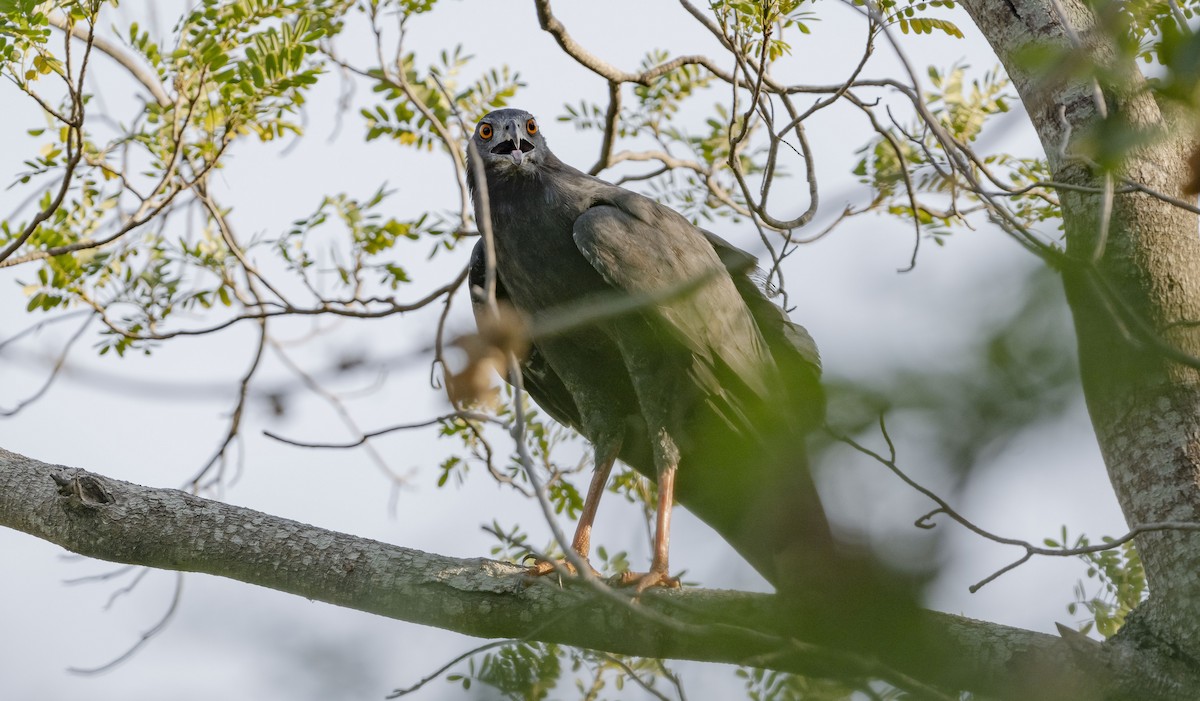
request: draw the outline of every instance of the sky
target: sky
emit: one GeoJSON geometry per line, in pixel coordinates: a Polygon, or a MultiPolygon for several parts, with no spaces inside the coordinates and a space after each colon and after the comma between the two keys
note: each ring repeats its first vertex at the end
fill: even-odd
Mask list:
{"type": "MultiPolygon", "coordinates": [[[[73,556],[24,534],[0,529],[0,699],[206,699],[221,695],[263,699],[374,699],[417,680],[479,642],[456,634],[338,608],[215,577],[187,575],[176,615],[165,631],[124,664],[101,676],[72,675],[66,668],[100,666],[125,651],[170,605],[178,575],[149,571],[130,593],[120,593],[137,572],[102,582],[70,584],[73,579],[111,572],[114,566],[73,556]]],[[[867,381],[928,364],[952,364],[970,347],[980,324],[1020,298],[1022,280],[1037,263],[993,226],[963,232],[941,247],[926,244],[914,271],[904,274],[913,234],[899,221],[865,217],[795,254],[787,271],[794,318],[811,330],[830,375],[867,381]]],[[[459,487],[437,489],[435,467],[450,449],[429,430],[389,436],[375,446],[405,482],[391,514],[389,481],[362,452],[301,450],[264,438],[264,428],[286,436],[335,441],[350,437],[326,402],[295,391],[281,417],[263,399],[252,402],[245,422],[244,469],[222,498],[268,513],[413,548],[464,557],[485,556],[495,541],[480,526],[522,524],[538,543],[550,537],[535,505],[496,485],[479,468],[459,487]]],[[[244,324],[222,334],[167,343],[150,357],[97,358],[93,328],[70,355],[67,369],[45,397],[12,418],[0,419],[0,446],[33,457],[151,486],[179,487],[205,462],[224,434],[238,379],[249,363],[254,331],[244,324]]],[[[365,198],[384,183],[395,192],[385,210],[400,218],[457,202],[448,160],[381,140],[364,144],[361,122],[352,109],[337,130],[338,81],[317,87],[306,114],[308,136],[295,144],[242,144],[212,185],[243,235],[279,232],[335,191],[365,198]]],[[[1082,399],[1077,396],[1063,415],[1029,429],[988,459],[964,488],[947,493],[959,509],[987,528],[1037,542],[1068,524],[1073,533],[1120,535],[1126,529],[1104,475],[1082,399]]],[[[564,57],[550,36],[539,30],[532,2],[447,1],[411,23],[410,45],[425,62],[459,41],[476,57],[475,68],[507,63],[528,83],[514,103],[540,116],[543,132],[560,159],[587,168],[599,151],[599,135],[556,121],[565,104],[604,100],[604,82],[564,57]]],[[[305,369],[320,373],[350,354],[364,354],[373,370],[330,380],[364,430],[433,417],[450,407],[428,381],[434,309],[365,324],[347,321],[309,322],[279,324],[279,334],[305,369]]],[[[1036,559],[972,595],[966,588],[1022,554],[942,524],[944,567],[927,595],[933,608],[1047,632],[1077,621],[1065,611],[1085,565],[1069,559],[1036,559]]],[[[715,53],[713,41],[677,4],[625,2],[557,4],[556,13],[578,41],[617,66],[633,70],[650,47],[675,53],[715,53]]],[[[827,458],[820,485],[829,512],[843,528],[885,541],[932,507],[875,464],[843,450],[827,458]]],[[[866,194],[848,173],[868,135],[847,111],[815,116],[809,128],[824,190],[817,228],[866,194]]],[[[766,591],[767,585],[704,525],[680,509],[673,526],[672,563],[705,586],[766,591]]],[[[822,3],[823,20],[778,71],[799,81],[829,83],[844,75],[861,45],[854,10],[822,3]]],[[[46,361],[74,329],[66,323],[0,354],[0,409],[9,407],[40,385],[46,361]]],[[[0,183],[10,183],[37,145],[22,132],[43,124],[34,105],[5,83],[0,88],[0,183]]],[[[996,60],[963,16],[964,40],[935,35],[905,42],[916,65],[948,66],[960,59],[982,71],[996,60]]],[[[635,567],[650,560],[638,510],[607,498],[595,526],[599,541],[628,550],[635,567]]],[[[890,426],[903,462],[916,477],[949,489],[947,469],[933,463],[920,422],[902,417],[890,426]]],[[[0,340],[32,323],[20,283],[32,274],[21,267],[0,271],[0,340]]],[[[398,295],[410,300],[441,284],[463,264],[468,248],[422,265],[423,246],[404,249],[418,282],[398,295]]],[[[129,118],[135,85],[98,59],[94,87],[104,98],[96,109],[115,118],[129,118]]],[[[741,687],[728,666],[682,664],[692,697],[741,687]]],[[[1030,154],[1037,143],[1019,112],[989,148],[1030,154]]],[[[792,177],[774,199],[783,212],[808,204],[803,179],[792,177]]],[[[280,359],[270,355],[259,381],[264,389],[296,386],[280,359]]],[[[749,225],[719,222],[716,232],[752,251],[757,242],[749,225]]],[[[458,297],[450,328],[463,332],[471,327],[465,292],[458,297]]],[[[417,698],[463,698],[457,687],[437,681],[417,698]]],[[[142,10],[125,3],[100,25],[124,24],[142,10]]],[[[25,192],[0,190],[0,216],[17,208],[25,192]]],[[[875,72],[894,71],[894,60],[882,46],[875,72]]],[[[158,4],[159,26],[168,31],[175,17],[158,4]]],[[[704,114],[685,110],[679,123],[697,125],[704,114]]],[[[342,49],[351,59],[363,47],[345,41],[342,49]]]]}

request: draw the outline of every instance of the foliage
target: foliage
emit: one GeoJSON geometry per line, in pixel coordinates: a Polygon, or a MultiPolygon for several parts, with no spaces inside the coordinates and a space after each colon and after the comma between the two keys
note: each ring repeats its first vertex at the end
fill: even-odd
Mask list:
{"type": "MultiPolygon", "coordinates": [[[[1181,35],[1180,24],[1187,24],[1196,17],[1200,4],[1194,0],[1179,2],[1164,2],[1153,0],[1134,0],[1129,2],[1110,3],[1102,15],[1110,24],[1110,28],[1121,32],[1115,35],[1128,37],[1125,47],[1147,63],[1156,62],[1170,64],[1170,42],[1181,35]]],[[[1190,34],[1190,30],[1182,33],[1190,34]]]]}
{"type": "MultiPolygon", "coordinates": [[[[573,465],[563,465],[560,459],[569,444],[578,444],[578,436],[572,431],[544,417],[529,400],[526,394],[520,398],[525,407],[525,445],[547,484],[547,497],[555,512],[573,518],[577,517],[583,505],[583,498],[569,478],[583,471],[586,461],[580,460],[573,465]]],[[[441,421],[441,436],[455,438],[467,454],[452,454],[441,462],[438,486],[444,486],[452,479],[460,485],[473,465],[481,465],[500,483],[510,485],[526,494],[530,479],[522,465],[518,447],[512,447],[504,464],[500,464],[486,435],[486,428],[476,421],[458,418],[441,421]]],[[[493,411],[497,420],[504,422],[515,421],[512,388],[505,386],[503,399],[496,398],[478,403],[479,408],[487,408],[493,411]]]]}
{"type": "MultiPolygon", "coordinates": [[[[95,23],[102,3],[59,3],[44,12],[3,14],[3,72],[34,98],[36,77],[55,74],[69,87],[59,108],[47,111],[50,127],[29,132],[48,139],[17,184],[42,189],[35,204],[49,215],[30,235],[18,260],[41,263],[34,276],[23,281],[29,309],[47,312],[81,305],[98,311],[106,325],[99,351],[151,350],[155,343],[181,330],[171,322],[185,311],[228,309],[226,320],[253,313],[265,293],[286,310],[305,305],[275,288],[255,290],[254,273],[246,277],[245,263],[257,255],[282,262],[302,291],[295,295],[339,313],[359,304],[353,300],[384,299],[413,280],[394,248],[398,240],[430,241],[432,251],[453,248],[464,228],[436,211],[382,219],[375,213],[388,193],[383,187],[363,201],[344,194],[325,197],[313,212],[280,235],[237,242],[226,210],[206,193],[208,172],[221,168],[232,144],[248,136],[264,142],[304,133],[296,116],[305,105],[307,93],[327,69],[328,43],[341,32],[354,3],[348,1],[292,2],[281,0],[205,1],[182,16],[167,47],[134,22],[127,29],[125,40],[148,66],[164,99],[149,99],[129,123],[78,130],[71,127],[72,84],[82,82],[81,68],[69,77],[47,48],[49,15],[60,10],[79,22],[95,23]],[[54,176],[67,178],[64,203],[53,207],[53,191],[43,180],[54,176]],[[349,236],[316,235],[334,214],[349,236]],[[173,236],[177,219],[194,233],[173,236]]],[[[474,116],[504,103],[521,84],[506,68],[493,70],[445,99],[432,76],[450,91],[469,58],[459,51],[443,52],[441,66],[417,80],[414,55],[407,53],[402,69],[413,79],[414,100],[428,100],[432,113],[445,120],[454,112],[474,116]]],[[[411,100],[403,99],[390,72],[379,70],[374,87],[384,94],[386,123],[367,120],[368,139],[387,133],[404,143],[430,147],[429,130],[411,100]]],[[[30,220],[0,220],[0,249],[16,244],[30,220]]],[[[403,7],[417,14],[431,8],[406,2],[403,7]]],[[[90,98],[80,91],[79,111],[90,98]]]]}
{"type": "Polygon", "coordinates": [[[522,641],[513,641],[492,650],[469,656],[465,671],[448,674],[446,680],[469,691],[476,682],[485,685],[500,697],[517,701],[537,701],[548,698],[567,679],[573,681],[573,693],[584,699],[599,699],[610,688],[617,695],[612,698],[622,698],[628,687],[640,686],[654,689],[657,696],[664,697],[657,687],[677,685],[679,680],[660,661],[571,648],[554,644],[522,641]]]}
{"type": "MultiPolygon", "coordinates": [[[[848,701],[856,696],[856,690],[835,682],[811,679],[796,675],[749,667],[740,667],[735,674],[744,681],[746,696],[749,701],[848,701]]],[[[873,690],[871,698],[886,701],[901,698],[892,690],[881,692],[873,690]]]]}
{"type": "MultiPolygon", "coordinates": [[[[52,208],[52,189],[44,190],[36,205],[50,216],[32,231],[20,260],[41,261],[35,280],[24,283],[30,309],[45,311],[80,305],[96,309],[105,319],[108,338],[98,346],[101,353],[135,347],[147,350],[174,313],[212,306],[217,299],[226,308],[250,298],[234,281],[242,250],[235,251],[224,220],[228,214],[205,195],[205,176],[222,165],[222,157],[234,141],[250,135],[263,142],[303,132],[293,118],[324,68],[317,55],[319,41],[340,31],[349,2],[293,2],[258,0],[227,3],[207,0],[183,16],[176,28],[176,43],[166,51],[135,23],[128,26],[128,43],[152,69],[159,90],[174,92],[174,99],[148,100],[130,123],[77,131],[69,114],[81,115],[88,99],[75,84],[83,85],[83,67],[73,75],[57,72],[67,89],[62,108],[46,111],[51,127],[30,132],[34,137],[50,137],[19,184],[41,187],[41,176],[61,174],[66,183],[64,204],[52,208]],[[189,208],[204,210],[199,235],[172,238],[163,230],[189,208]],[[184,192],[192,195],[186,209],[174,204],[184,192]],[[155,231],[140,227],[154,218],[159,223],[155,231]]],[[[44,35],[14,32],[21,23],[6,15],[10,36],[39,36],[38,42],[19,41],[0,70],[14,77],[23,72],[25,57],[43,52],[44,35]]],[[[57,3],[49,12],[64,11],[76,21],[94,25],[102,3],[57,3]]],[[[0,224],[0,248],[13,244],[28,222],[7,220],[0,224]]],[[[47,18],[42,13],[27,19],[30,24],[45,25],[47,18]]],[[[21,87],[37,99],[32,84],[18,80],[21,87]]]]}
{"type": "MultiPolygon", "coordinates": [[[[115,2],[0,0],[0,76],[40,108],[45,119],[27,132],[35,142],[11,186],[26,202],[0,223],[0,268],[18,266],[27,311],[49,318],[83,309],[104,323],[95,347],[101,355],[151,350],[177,336],[212,334],[251,319],[263,329],[276,317],[375,319],[441,302],[448,314],[454,283],[415,305],[396,301],[420,283],[420,263],[475,233],[465,193],[458,204],[425,203],[401,213],[385,183],[357,194],[335,185],[316,201],[279,201],[273,227],[246,236],[210,184],[237,149],[301,140],[313,87],[338,75],[371,94],[345,103],[366,141],[445,156],[463,195],[467,171],[462,146],[480,116],[512,103],[524,86],[520,73],[506,65],[479,67],[461,44],[440,51],[431,63],[405,45],[406,31],[437,7],[435,0],[203,0],[189,6],[165,37],[135,23],[117,28],[117,44],[144,70],[128,69],[142,91],[123,113],[103,114],[86,74],[96,69],[91,34],[102,33],[115,2]],[[369,60],[339,51],[338,41],[366,25],[377,49],[369,60]]],[[[911,224],[918,237],[946,245],[952,233],[985,221],[1025,236],[1039,252],[1057,251],[1060,205],[1046,158],[980,151],[1014,101],[1007,76],[957,63],[906,83],[862,79],[876,40],[885,33],[899,44],[933,34],[962,39],[951,0],[857,0],[870,39],[862,64],[843,86],[777,86],[778,74],[821,27],[817,2],[712,0],[710,30],[736,60],[707,62],[651,48],[608,105],[571,97],[559,119],[605,145],[593,171],[646,192],[697,222],[749,223],[760,234],[775,276],[808,219],[778,220],[768,214],[768,192],[802,173],[817,201],[806,119],[836,104],[874,130],[851,171],[866,191],[866,203],[846,206],[846,217],[876,212],[911,224]]],[[[930,443],[951,469],[964,473],[1019,430],[1064,408],[1078,375],[1048,288],[1048,276],[1031,280],[1014,312],[977,343],[963,371],[899,372],[884,385],[866,386],[831,376],[832,417],[852,432],[865,430],[884,409],[924,414],[940,432],[930,443]]],[[[590,461],[580,439],[506,386],[434,422],[452,449],[438,467],[438,487],[461,484],[481,469],[500,484],[533,498],[532,470],[544,483],[550,508],[565,520],[578,517],[590,461]],[[514,441],[518,401],[525,413],[521,446],[514,441]]],[[[518,640],[469,659],[448,681],[517,699],[546,699],[569,677],[585,699],[632,685],[671,690],[679,682],[661,662],[518,640]]],[[[1167,105],[1200,109],[1200,38],[1179,24],[1196,16],[1200,2],[1162,2],[1095,3],[1100,26],[1122,54],[1165,66],[1148,87],[1167,105]]],[[[1132,543],[1080,555],[1100,590],[1090,596],[1081,581],[1069,612],[1084,608],[1093,618],[1082,627],[1110,637],[1147,594],[1145,575],[1132,543]]],[[[1133,128],[1116,113],[1070,143],[1070,156],[1107,173],[1119,172],[1131,150],[1163,135],[1133,128]]],[[[852,698],[856,690],[841,684],[748,667],[736,672],[754,701],[852,698]]],[[[1119,67],[1083,61],[1076,47],[1034,47],[1026,57],[1027,67],[1057,78],[1082,76],[1124,86],[1119,67]]],[[[493,556],[521,563],[532,553],[556,557],[560,543],[533,544],[524,527],[492,521],[493,556]]],[[[608,488],[652,516],[658,497],[653,482],[620,466],[608,488]]],[[[627,552],[600,543],[595,563],[605,576],[629,570],[627,552]]],[[[867,679],[857,692],[898,699],[902,692],[867,679]]],[[[435,364],[445,371],[456,351],[439,336],[435,364]]],[[[240,402],[230,423],[229,438],[239,433],[240,402]]],[[[787,194],[787,210],[802,199],[803,187],[787,194]]],[[[1068,549],[1067,529],[1047,546],[1068,549]]],[[[1081,535],[1069,549],[1089,546],[1081,535]]]]}
{"type": "Polygon", "coordinates": [[[559,657],[559,647],[551,644],[518,642],[482,655],[477,663],[475,658],[469,659],[467,673],[447,675],[447,681],[460,684],[464,690],[470,690],[473,681],[484,683],[499,692],[503,698],[525,701],[537,701],[545,698],[557,683],[562,672],[559,657]]]}
{"type": "MultiPolygon", "coordinates": [[[[871,205],[858,213],[881,209],[890,215],[906,219],[914,218],[913,203],[919,195],[934,195],[937,205],[917,206],[915,218],[923,233],[941,246],[954,229],[966,223],[965,215],[973,211],[980,201],[979,197],[963,185],[939,137],[915,121],[912,125],[875,126],[879,136],[859,152],[864,155],[852,171],[876,193],[871,205]]],[[[998,69],[986,72],[982,77],[966,82],[968,66],[956,64],[944,72],[932,66],[927,70],[932,88],[921,96],[931,115],[951,139],[966,144],[979,140],[987,121],[1010,110],[1009,81],[998,69]]],[[[993,182],[1023,194],[1013,198],[1013,210],[1027,227],[1058,218],[1058,200],[1050,189],[1039,184],[1047,178],[1044,159],[1019,157],[995,152],[968,164],[971,179],[993,182]]]]}
{"type": "MultiPolygon", "coordinates": [[[[906,0],[903,5],[897,0],[882,0],[877,3],[884,24],[896,24],[903,34],[930,34],[937,30],[955,38],[963,38],[963,34],[954,22],[943,18],[916,14],[939,8],[952,9],[956,6],[954,0],[906,0]]],[[[856,0],[855,4],[864,5],[867,3],[856,0]]]]}
{"type": "Polygon", "coordinates": [[[710,5],[720,21],[731,29],[742,41],[746,55],[755,56],[760,60],[773,61],[790,52],[790,45],[782,39],[774,36],[777,31],[780,35],[793,28],[804,34],[812,33],[809,24],[817,19],[815,13],[800,8],[806,3],[802,0],[771,0],[767,2],[750,2],[742,0],[716,0],[710,5]]]}
{"type": "MultiPolygon", "coordinates": [[[[506,67],[488,70],[479,78],[459,90],[457,83],[458,76],[471,60],[458,45],[453,51],[441,51],[440,63],[434,66],[422,77],[417,70],[414,53],[405,54],[395,69],[374,69],[368,73],[374,82],[371,90],[382,95],[384,101],[374,107],[360,110],[367,129],[366,137],[368,141],[384,136],[391,137],[403,145],[426,149],[439,145],[444,149],[449,148],[436,132],[435,125],[456,124],[459,115],[467,125],[474,125],[485,113],[506,106],[522,85],[518,76],[506,67]]],[[[472,126],[467,126],[460,136],[468,135],[472,126]]]]}
{"type": "Polygon", "coordinates": [[[381,254],[395,247],[398,242],[437,238],[450,233],[431,225],[428,212],[411,221],[402,221],[393,217],[385,217],[377,211],[390,193],[382,187],[367,199],[361,201],[342,194],[324,197],[314,212],[306,218],[295,221],[289,231],[271,243],[282,261],[323,299],[350,298],[365,287],[381,286],[392,291],[412,281],[406,269],[397,262],[384,258],[381,254]],[[319,249],[309,241],[317,230],[327,223],[333,215],[345,230],[322,237],[327,243],[319,249]],[[311,274],[321,260],[320,272],[327,280],[331,271],[336,275],[336,285],[325,285],[311,274]],[[363,279],[366,273],[373,273],[373,282],[363,279]]]}
{"type": "MultiPolygon", "coordinates": [[[[1075,601],[1067,606],[1068,612],[1074,616],[1081,606],[1091,614],[1092,620],[1083,621],[1079,629],[1086,634],[1094,628],[1104,639],[1113,636],[1123,625],[1128,614],[1148,597],[1148,591],[1145,572],[1133,540],[1123,543],[1118,547],[1080,554],[1079,558],[1088,565],[1086,572],[1087,579],[1096,579],[1100,587],[1096,593],[1089,595],[1083,581],[1078,582],[1075,587],[1075,601]]],[[[1089,538],[1081,533],[1070,546],[1066,525],[1062,527],[1060,538],[1047,538],[1043,541],[1048,547],[1074,550],[1091,546],[1089,538]]],[[[1112,543],[1113,539],[1107,536],[1101,539],[1103,543],[1112,543]]]]}

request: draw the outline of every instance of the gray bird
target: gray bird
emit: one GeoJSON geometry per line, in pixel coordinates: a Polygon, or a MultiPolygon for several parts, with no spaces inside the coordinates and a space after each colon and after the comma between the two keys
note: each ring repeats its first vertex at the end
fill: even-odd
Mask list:
{"type": "MultiPolygon", "coordinates": [[[[571,547],[587,561],[592,523],[614,461],[618,458],[657,481],[659,495],[652,564],[647,574],[626,574],[620,582],[638,587],[679,586],[668,567],[670,515],[675,498],[719,532],[773,584],[811,566],[830,546],[829,530],[808,471],[804,435],[823,420],[824,398],[819,384],[820,362],[812,338],[764,295],[754,280],[755,259],[655,201],[582,172],[560,161],[548,148],[534,116],[520,109],[501,109],[486,115],[471,138],[482,159],[494,238],[497,300],[511,304],[535,329],[548,318],[581,313],[618,298],[648,298],[648,304],[546,337],[536,337],[521,364],[525,388],[550,416],[582,433],[595,447],[595,469],[571,547]]],[[[478,322],[488,313],[483,296],[487,264],[482,240],[473,251],[469,278],[478,322]]],[[[468,179],[478,221],[485,216],[473,171],[468,179]]],[[[543,561],[532,569],[537,575],[551,572],[554,566],[543,561]]]]}

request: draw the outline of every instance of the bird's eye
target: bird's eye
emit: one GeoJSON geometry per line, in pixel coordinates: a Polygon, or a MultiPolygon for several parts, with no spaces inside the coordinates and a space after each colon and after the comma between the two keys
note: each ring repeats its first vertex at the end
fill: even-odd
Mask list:
{"type": "Polygon", "coordinates": [[[482,123],[479,128],[479,135],[482,139],[486,141],[491,139],[493,135],[493,129],[491,125],[487,123],[482,123]]]}
{"type": "Polygon", "coordinates": [[[529,119],[526,126],[527,128],[527,132],[531,135],[535,135],[538,131],[538,125],[534,119],[529,119]]]}

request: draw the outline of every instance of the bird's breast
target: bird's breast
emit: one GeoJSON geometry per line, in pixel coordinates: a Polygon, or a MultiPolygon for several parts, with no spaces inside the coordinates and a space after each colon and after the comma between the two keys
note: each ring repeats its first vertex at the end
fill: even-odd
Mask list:
{"type": "Polygon", "coordinates": [[[531,207],[529,212],[498,212],[493,218],[498,272],[517,309],[532,315],[578,303],[609,288],[596,270],[581,254],[574,241],[573,228],[578,212],[562,207],[531,207]]]}

